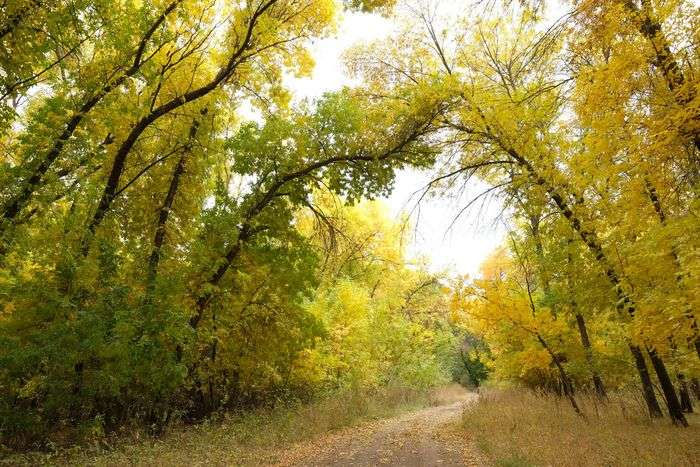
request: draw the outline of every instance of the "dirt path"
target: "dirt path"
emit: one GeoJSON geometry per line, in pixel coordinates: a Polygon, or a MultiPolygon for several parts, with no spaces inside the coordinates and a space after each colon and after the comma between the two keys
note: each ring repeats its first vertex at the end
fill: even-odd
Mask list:
{"type": "Polygon", "coordinates": [[[458,394],[451,395],[451,400],[441,405],[405,414],[399,417],[369,423],[330,434],[322,438],[293,447],[285,455],[280,465],[291,466],[371,466],[382,465],[405,466],[446,466],[483,465],[465,434],[456,428],[460,416],[465,406],[476,399],[476,395],[461,390],[458,394]]]}

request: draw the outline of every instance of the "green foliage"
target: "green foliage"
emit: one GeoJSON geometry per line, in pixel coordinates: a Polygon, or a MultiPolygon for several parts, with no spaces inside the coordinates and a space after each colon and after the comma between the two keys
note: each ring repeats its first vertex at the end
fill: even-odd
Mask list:
{"type": "MultiPolygon", "coordinates": [[[[336,197],[318,196],[314,206],[316,217],[323,211],[329,229],[341,236],[326,253],[321,285],[306,307],[323,325],[324,339],[306,353],[299,366],[306,371],[315,371],[318,382],[329,387],[377,387],[387,385],[400,385],[424,389],[449,380],[449,360],[455,354],[456,345],[447,316],[447,304],[438,279],[419,268],[408,268],[400,246],[401,226],[389,221],[381,206],[376,203],[364,202],[351,208],[343,208],[336,197]]],[[[302,228],[313,229],[313,221],[308,217],[300,219],[302,228]]],[[[324,238],[321,231],[315,238],[320,242],[324,238]]]]}

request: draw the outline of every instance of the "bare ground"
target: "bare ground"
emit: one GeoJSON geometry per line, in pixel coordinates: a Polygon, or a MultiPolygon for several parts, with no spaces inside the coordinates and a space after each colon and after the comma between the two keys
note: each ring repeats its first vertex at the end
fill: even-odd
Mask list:
{"type": "Polygon", "coordinates": [[[405,414],[394,418],[371,422],[329,434],[321,438],[293,446],[281,456],[279,465],[290,466],[372,466],[378,465],[401,466],[446,466],[485,465],[470,441],[463,432],[457,429],[458,420],[466,406],[476,400],[476,395],[461,389],[453,388],[440,405],[405,414]]]}

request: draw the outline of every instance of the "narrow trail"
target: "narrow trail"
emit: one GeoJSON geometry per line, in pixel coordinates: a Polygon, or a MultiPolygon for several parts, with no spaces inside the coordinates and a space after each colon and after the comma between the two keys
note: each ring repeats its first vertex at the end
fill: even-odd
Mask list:
{"type": "Polygon", "coordinates": [[[288,466],[373,466],[379,465],[400,466],[449,466],[484,465],[464,433],[457,428],[457,423],[465,407],[476,400],[477,395],[464,391],[452,395],[451,400],[441,405],[412,412],[393,418],[371,422],[329,434],[321,438],[295,446],[286,452],[279,465],[288,466]]]}

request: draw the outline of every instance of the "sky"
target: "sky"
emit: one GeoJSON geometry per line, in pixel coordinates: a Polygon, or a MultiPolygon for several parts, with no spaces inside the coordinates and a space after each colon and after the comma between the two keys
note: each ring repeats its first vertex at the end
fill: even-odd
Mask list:
{"type": "MultiPolygon", "coordinates": [[[[451,274],[466,274],[473,276],[477,274],[481,263],[491,251],[500,245],[505,234],[505,228],[494,221],[502,208],[496,199],[484,204],[478,203],[455,219],[461,209],[472,197],[485,189],[486,185],[477,180],[471,181],[464,196],[459,200],[443,198],[425,197],[418,203],[422,190],[432,178],[431,171],[420,171],[413,169],[404,169],[397,173],[394,189],[390,197],[380,199],[386,203],[392,215],[398,220],[404,213],[409,214],[413,227],[407,230],[405,240],[409,258],[427,258],[434,273],[445,271],[451,274]]],[[[354,84],[347,74],[342,59],[343,51],[355,45],[387,36],[395,26],[391,21],[376,14],[350,13],[343,16],[336,35],[315,41],[309,46],[317,65],[309,78],[287,77],[287,84],[293,91],[296,99],[315,98],[327,91],[337,90],[346,85],[354,84]]]]}

